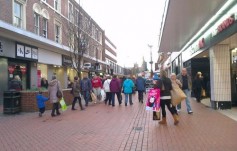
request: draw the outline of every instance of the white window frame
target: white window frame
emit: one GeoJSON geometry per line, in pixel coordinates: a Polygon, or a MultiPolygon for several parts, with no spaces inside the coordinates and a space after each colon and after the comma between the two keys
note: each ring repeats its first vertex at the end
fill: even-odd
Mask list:
{"type": "Polygon", "coordinates": [[[25,24],[26,20],[26,14],[25,16],[26,12],[26,0],[12,0],[13,7],[12,8],[12,16],[13,14],[12,19],[13,19],[12,22],[14,26],[25,29],[26,27],[26,22],[25,24]],[[18,3],[21,7],[20,14],[21,12],[20,19],[21,21],[20,24],[21,25],[15,24],[15,13],[14,9],[15,7],[15,3],[18,3]]]}
{"type": "Polygon", "coordinates": [[[62,37],[62,25],[59,21],[55,20],[54,29],[55,40],[57,43],[61,43],[62,37]],[[55,27],[59,27],[59,31],[58,29],[59,35],[57,35],[57,28],[55,27]]]}
{"type": "Polygon", "coordinates": [[[48,38],[48,19],[47,18],[43,18],[42,21],[42,36],[46,38],[48,38]]]}
{"type": "Polygon", "coordinates": [[[40,15],[38,13],[34,12],[34,33],[38,35],[40,34],[40,29],[39,31],[40,26],[39,28],[40,22],[40,15]]]}
{"type": "Polygon", "coordinates": [[[68,17],[69,21],[73,23],[74,21],[74,16],[73,5],[69,0],[68,7],[68,17]],[[71,5],[71,9],[70,11],[70,7],[71,5]]]}
{"type": "Polygon", "coordinates": [[[93,23],[92,28],[92,37],[95,38],[95,25],[93,23]]]}
{"type": "Polygon", "coordinates": [[[102,44],[102,33],[103,32],[99,31],[99,43],[102,44]]]}
{"type": "Polygon", "coordinates": [[[75,23],[78,27],[79,21],[79,10],[77,9],[75,9],[75,23]]]}
{"type": "Polygon", "coordinates": [[[54,9],[58,12],[60,13],[61,11],[61,0],[54,0],[54,9]]]}

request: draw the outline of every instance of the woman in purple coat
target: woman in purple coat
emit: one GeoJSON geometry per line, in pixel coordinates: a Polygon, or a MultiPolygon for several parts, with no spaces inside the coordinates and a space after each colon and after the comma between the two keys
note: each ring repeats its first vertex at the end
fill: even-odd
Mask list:
{"type": "Polygon", "coordinates": [[[116,75],[113,75],[113,77],[110,83],[110,90],[112,94],[112,106],[115,106],[115,93],[117,96],[117,100],[118,98],[119,106],[122,102],[121,97],[121,83],[119,79],[118,79],[116,75]]]}

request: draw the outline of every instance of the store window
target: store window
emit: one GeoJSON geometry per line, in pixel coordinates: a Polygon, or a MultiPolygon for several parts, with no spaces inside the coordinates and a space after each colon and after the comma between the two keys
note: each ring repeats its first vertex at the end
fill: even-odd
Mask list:
{"type": "Polygon", "coordinates": [[[44,79],[48,80],[48,66],[44,64],[38,64],[37,67],[37,81],[38,85],[37,83],[38,87],[41,87],[41,82],[42,78],[46,78],[44,79]]]}
{"type": "Polygon", "coordinates": [[[27,87],[27,80],[28,82],[27,77],[28,79],[27,72],[27,65],[25,63],[21,63],[9,62],[8,66],[9,80],[9,81],[13,80],[15,76],[19,76],[21,80],[22,84],[22,88],[24,91],[27,87]]]}

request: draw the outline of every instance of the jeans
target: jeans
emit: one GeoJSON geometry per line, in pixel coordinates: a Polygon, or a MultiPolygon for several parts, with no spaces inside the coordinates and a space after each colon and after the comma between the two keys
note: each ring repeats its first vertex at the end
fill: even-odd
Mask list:
{"type": "Polygon", "coordinates": [[[120,105],[121,103],[121,96],[120,92],[111,92],[112,94],[112,106],[116,105],[115,104],[115,93],[117,95],[117,99],[120,105]]]}
{"type": "Polygon", "coordinates": [[[83,109],[81,101],[81,97],[79,95],[78,97],[74,97],[74,99],[72,103],[72,109],[76,109],[74,108],[77,100],[79,101],[80,108],[83,109]]]}
{"type": "Polygon", "coordinates": [[[90,96],[89,91],[83,91],[82,94],[83,92],[83,97],[85,101],[86,106],[88,106],[89,98],[89,94],[90,96]]]}
{"type": "MultiPolygon", "coordinates": [[[[191,92],[187,89],[183,90],[183,91],[187,97],[186,96],[185,103],[186,101],[187,112],[188,112],[192,111],[190,103],[190,99],[189,101],[191,94],[191,92]]],[[[181,109],[181,103],[176,106],[178,107],[176,108],[181,109]]]]}
{"type": "Polygon", "coordinates": [[[128,102],[129,99],[130,106],[132,103],[133,105],[132,100],[132,94],[126,94],[125,92],[125,104],[129,103],[128,102]]]}

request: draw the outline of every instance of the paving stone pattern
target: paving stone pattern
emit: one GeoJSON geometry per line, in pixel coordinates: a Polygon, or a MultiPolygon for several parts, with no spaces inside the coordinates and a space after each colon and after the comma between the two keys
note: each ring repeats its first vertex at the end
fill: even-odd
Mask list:
{"type": "MultiPolygon", "coordinates": [[[[8,115],[0,114],[0,151],[237,151],[237,122],[227,117],[212,109],[206,107],[202,104],[191,101],[194,114],[192,115],[187,114],[185,103],[182,103],[182,109],[180,113],[180,122],[177,126],[173,125],[173,119],[169,112],[167,112],[168,125],[159,125],[157,121],[152,121],[152,113],[145,110],[145,104],[139,104],[137,100],[137,94],[133,98],[134,105],[125,107],[123,103],[120,107],[117,102],[115,107],[106,105],[102,102],[97,104],[90,104],[85,111],[76,110],[71,112],[70,108],[61,115],[54,118],[50,117],[50,111],[46,111],[42,118],[38,118],[38,113],[22,113],[14,115],[8,115]]],[[[78,108],[78,103],[76,107],[78,108]]]]}

